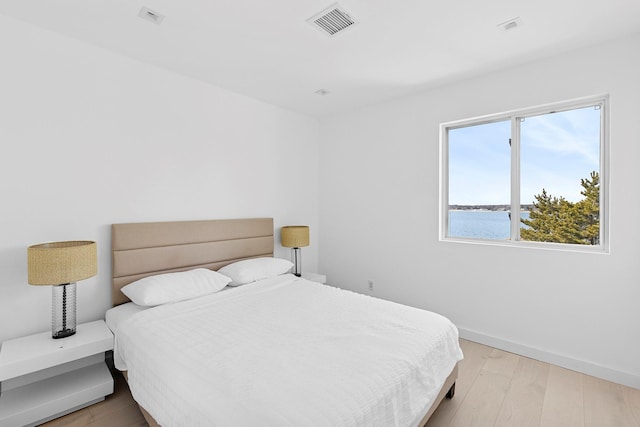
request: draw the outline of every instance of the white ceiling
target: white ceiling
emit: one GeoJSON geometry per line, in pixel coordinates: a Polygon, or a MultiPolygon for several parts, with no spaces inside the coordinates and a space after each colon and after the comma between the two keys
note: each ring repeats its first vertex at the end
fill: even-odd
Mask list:
{"type": "Polygon", "coordinates": [[[479,74],[640,32],[640,0],[340,0],[339,4],[360,23],[334,38],[329,38],[307,23],[307,19],[331,5],[331,0],[0,0],[0,13],[88,42],[139,60],[273,104],[314,116],[322,116],[358,107],[479,74]],[[143,5],[167,17],[159,25],[140,19],[138,13],[143,5]],[[500,30],[496,25],[519,16],[524,25],[509,31],[500,30]],[[320,88],[332,92],[325,96],[314,94],[320,88]]]}

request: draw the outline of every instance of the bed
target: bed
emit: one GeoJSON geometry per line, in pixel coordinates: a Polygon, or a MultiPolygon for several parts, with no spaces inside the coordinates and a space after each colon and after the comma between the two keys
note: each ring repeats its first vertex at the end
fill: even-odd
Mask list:
{"type": "Polygon", "coordinates": [[[167,427],[176,425],[355,426],[424,426],[443,398],[454,397],[457,363],[462,357],[455,326],[445,318],[436,314],[305,280],[290,274],[274,274],[241,286],[225,286],[218,292],[182,301],[144,307],[131,303],[121,290],[124,286],[142,279],[183,271],[215,270],[246,260],[272,262],[274,249],[273,222],[271,218],[119,224],[112,225],[112,297],[114,308],[107,313],[107,322],[115,334],[114,360],[129,382],[132,394],[150,425],[167,427]]]}

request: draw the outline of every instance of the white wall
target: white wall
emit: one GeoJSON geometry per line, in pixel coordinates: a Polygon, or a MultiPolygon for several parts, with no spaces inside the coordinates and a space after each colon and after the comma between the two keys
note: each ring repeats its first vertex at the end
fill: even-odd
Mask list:
{"type": "Polygon", "coordinates": [[[446,314],[458,325],[463,336],[640,388],[640,228],[637,221],[640,208],[638,169],[640,162],[640,40],[638,36],[514,68],[341,115],[321,121],[320,166],[320,269],[333,284],[366,293],[368,280],[374,280],[374,295],[446,314]],[[438,242],[439,152],[439,123],[603,93],[609,93],[611,118],[610,255],[549,251],[438,242]]]}
{"type": "MultiPolygon", "coordinates": [[[[306,270],[315,271],[317,259],[318,211],[318,121],[155,68],[0,15],[0,340],[51,329],[51,288],[27,285],[26,247],[31,244],[62,240],[88,239],[98,241],[99,267],[98,276],[78,283],[78,322],[102,318],[110,303],[110,223],[245,217],[274,217],[277,233],[282,224],[310,224],[312,245],[302,251],[306,270]]],[[[291,253],[276,242],[276,256],[289,257],[291,253]]]]}
{"type": "MultiPolygon", "coordinates": [[[[0,14],[0,340],[50,329],[50,288],[26,285],[26,246],[55,240],[94,239],[99,243],[99,275],[78,284],[78,321],[102,318],[110,300],[110,223],[119,222],[270,216],[280,225],[303,223],[311,225],[312,246],[303,250],[305,270],[315,271],[320,247],[320,270],[332,283],[365,293],[368,280],[373,280],[377,296],[441,312],[456,322],[465,336],[640,387],[640,283],[637,171],[640,155],[640,84],[640,36],[579,51],[323,120],[320,128],[315,120],[185,78],[16,21],[0,14]],[[611,93],[611,255],[602,255],[442,243],[438,241],[438,125],[442,122],[600,93],[611,93]]],[[[276,256],[288,257],[289,251],[276,245],[276,256]]]]}

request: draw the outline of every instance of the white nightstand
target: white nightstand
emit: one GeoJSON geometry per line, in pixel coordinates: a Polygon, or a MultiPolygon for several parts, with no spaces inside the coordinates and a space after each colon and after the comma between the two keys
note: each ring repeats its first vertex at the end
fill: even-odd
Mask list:
{"type": "Polygon", "coordinates": [[[113,379],[105,361],[105,352],[113,348],[113,336],[103,320],[78,325],[76,334],[63,339],[52,339],[50,331],[21,338],[5,341],[0,349],[0,427],[19,426],[31,426],[53,419],[103,400],[106,395],[113,393],[113,379]]]}
{"type": "Polygon", "coordinates": [[[302,278],[319,283],[324,284],[326,283],[326,276],[321,274],[306,272],[302,272],[302,278]]]}

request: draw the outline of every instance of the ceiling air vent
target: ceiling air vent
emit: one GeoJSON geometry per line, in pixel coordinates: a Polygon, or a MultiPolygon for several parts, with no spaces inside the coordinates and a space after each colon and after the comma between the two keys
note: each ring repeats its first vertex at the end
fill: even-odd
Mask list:
{"type": "Polygon", "coordinates": [[[321,31],[330,37],[333,37],[356,24],[358,23],[352,16],[336,3],[323,11],[308,19],[307,22],[321,31]]]}
{"type": "Polygon", "coordinates": [[[164,16],[146,7],[142,7],[138,15],[141,18],[159,25],[163,20],[164,16]]]}
{"type": "Polygon", "coordinates": [[[512,19],[511,19],[502,23],[498,25],[498,28],[502,29],[504,31],[508,31],[516,28],[522,26],[522,22],[521,18],[517,17],[512,19]]]}

